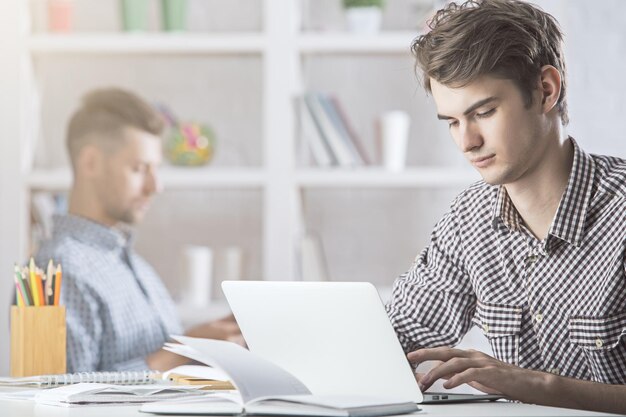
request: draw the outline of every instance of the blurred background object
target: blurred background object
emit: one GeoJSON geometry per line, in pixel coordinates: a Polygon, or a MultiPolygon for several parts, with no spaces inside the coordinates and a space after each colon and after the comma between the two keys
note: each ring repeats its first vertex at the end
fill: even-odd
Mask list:
{"type": "Polygon", "coordinates": [[[48,0],[48,27],[51,32],[69,32],[73,29],[74,0],[48,0]]]}

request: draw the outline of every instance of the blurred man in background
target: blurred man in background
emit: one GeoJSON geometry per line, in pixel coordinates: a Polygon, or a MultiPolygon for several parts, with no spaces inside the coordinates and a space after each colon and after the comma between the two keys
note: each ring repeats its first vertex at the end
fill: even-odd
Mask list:
{"type": "MultiPolygon", "coordinates": [[[[93,91],[84,96],[81,106],[70,119],[67,135],[67,145],[73,173],[73,180],[69,200],[69,214],[55,217],[52,238],[43,244],[37,256],[38,263],[45,264],[50,258],[62,264],[64,276],[60,300],[67,308],[67,356],[68,372],[123,370],[166,370],[183,363],[187,360],[161,349],[170,334],[183,334],[173,301],[160,279],[150,265],[133,251],[131,227],[143,219],[153,197],[161,188],[157,174],[162,155],[161,134],[165,125],[162,118],[148,103],[130,92],[112,88],[93,91]]],[[[241,337],[237,324],[230,317],[193,328],[185,333],[190,336],[240,341],[241,337]]]]}

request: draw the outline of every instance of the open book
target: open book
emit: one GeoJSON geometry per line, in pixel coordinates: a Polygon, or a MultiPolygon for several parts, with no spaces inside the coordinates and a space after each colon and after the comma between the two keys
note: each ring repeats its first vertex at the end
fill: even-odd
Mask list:
{"type": "Polygon", "coordinates": [[[245,414],[261,414],[307,416],[347,416],[362,417],[404,414],[419,411],[415,403],[401,399],[352,396],[315,396],[296,377],[274,364],[233,343],[215,340],[177,336],[172,337],[182,345],[167,344],[165,349],[213,367],[228,375],[232,383],[238,390],[212,394],[201,399],[187,399],[176,401],[167,401],[143,405],[140,411],[158,414],[234,415],[245,414]]]}

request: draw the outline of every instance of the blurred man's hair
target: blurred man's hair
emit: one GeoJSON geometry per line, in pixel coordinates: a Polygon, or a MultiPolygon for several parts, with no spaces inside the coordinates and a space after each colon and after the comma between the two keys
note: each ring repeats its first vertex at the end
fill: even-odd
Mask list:
{"type": "Polygon", "coordinates": [[[563,126],[568,123],[566,96],[566,72],[562,45],[563,35],[555,18],[534,5],[519,0],[470,0],[461,4],[451,3],[437,12],[429,23],[430,31],[414,40],[411,48],[416,58],[416,65],[422,72],[424,88],[431,93],[430,78],[451,88],[465,86],[485,75],[512,80],[520,90],[527,106],[532,105],[532,92],[537,89],[541,66],[552,65],[562,74],[561,92],[558,102],[558,108],[563,126]]]}
{"type": "Polygon", "coordinates": [[[115,151],[124,141],[124,129],[129,128],[134,128],[157,136],[161,135],[165,125],[163,118],[151,105],[137,95],[128,91],[116,88],[104,88],[89,92],[83,96],[81,106],[72,116],[68,126],[66,142],[72,166],[75,170],[75,162],[80,151],[86,144],[93,144],[108,152],[115,151]]]}

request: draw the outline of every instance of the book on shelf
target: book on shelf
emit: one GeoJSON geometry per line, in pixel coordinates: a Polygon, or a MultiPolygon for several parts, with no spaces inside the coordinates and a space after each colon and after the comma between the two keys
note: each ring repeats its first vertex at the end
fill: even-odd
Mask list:
{"type": "Polygon", "coordinates": [[[296,100],[298,120],[298,129],[300,137],[300,144],[308,149],[313,160],[318,166],[325,167],[336,165],[336,160],[324,137],[323,138],[304,97],[300,96],[296,100]]]}
{"type": "Polygon", "coordinates": [[[363,144],[360,138],[349,121],[349,119],[345,110],[336,96],[330,94],[329,98],[330,102],[338,116],[348,141],[365,165],[371,165],[372,161],[368,156],[363,144]]]}
{"type": "Polygon", "coordinates": [[[304,95],[304,100],[311,119],[314,123],[318,136],[320,137],[329,156],[332,162],[331,166],[341,166],[345,161],[340,160],[341,156],[337,154],[336,150],[331,142],[331,138],[328,132],[328,121],[324,118],[322,118],[321,107],[314,94],[309,93],[304,95]]]}
{"type": "Polygon", "coordinates": [[[207,396],[202,398],[167,401],[143,405],[140,411],[158,414],[236,415],[258,414],[263,415],[316,416],[353,416],[357,417],[395,415],[415,412],[419,409],[415,403],[400,399],[334,395],[313,395],[303,383],[287,371],[234,343],[216,340],[194,338],[182,336],[172,336],[179,344],[167,343],[165,349],[221,370],[228,376],[237,390],[207,396]]]}
{"type": "Polygon", "coordinates": [[[335,166],[348,167],[361,166],[367,164],[369,160],[365,154],[363,147],[348,122],[345,112],[340,106],[337,98],[326,94],[315,92],[309,92],[303,95],[305,106],[300,106],[299,112],[301,120],[301,139],[308,144],[314,160],[319,166],[335,166]]]}
{"type": "Polygon", "coordinates": [[[315,121],[321,135],[326,141],[337,161],[337,166],[348,167],[354,166],[358,164],[355,158],[347,144],[335,125],[328,111],[324,106],[320,93],[308,93],[305,97],[310,111],[315,121]]]}
{"type": "Polygon", "coordinates": [[[338,134],[351,156],[353,165],[364,165],[364,162],[349,134],[348,129],[336,106],[337,99],[327,94],[322,93],[318,93],[318,99],[328,117],[331,121],[333,128],[338,134]]]}

